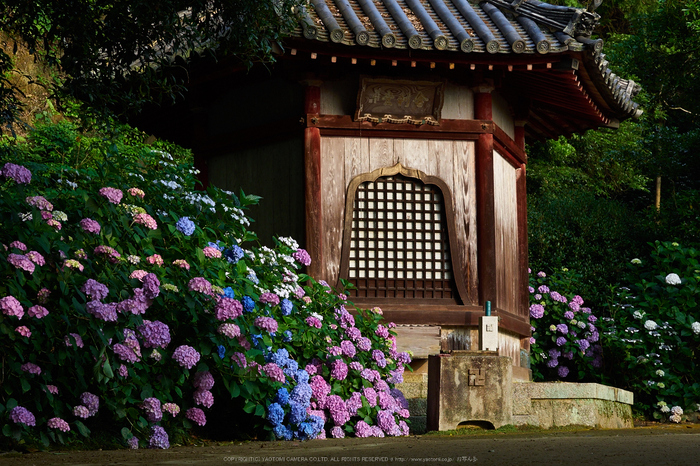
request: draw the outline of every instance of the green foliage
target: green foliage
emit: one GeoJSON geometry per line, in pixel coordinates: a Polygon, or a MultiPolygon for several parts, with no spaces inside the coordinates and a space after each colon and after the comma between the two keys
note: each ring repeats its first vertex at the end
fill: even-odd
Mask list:
{"type": "Polygon", "coordinates": [[[600,381],[599,373],[603,363],[598,318],[592,313],[591,308],[583,306],[584,300],[577,293],[580,288],[580,276],[566,268],[549,275],[541,271],[530,275],[530,315],[533,328],[530,348],[531,366],[534,380],[600,381]]]}
{"type": "Polygon", "coordinates": [[[529,197],[528,218],[529,261],[532,268],[550,273],[567,267],[580,273],[578,293],[584,296],[596,306],[607,300],[606,291],[610,283],[616,283],[619,279],[630,250],[637,246],[636,238],[644,233],[637,230],[644,220],[636,217],[634,211],[618,201],[598,197],[590,193],[573,190],[567,193],[529,197]]]}
{"type": "MultiPolygon", "coordinates": [[[[698,360],[700,353],[700,250],[675,243],[657,241],[652,244],[652,252],[649,259],[634,258],[629,264],[628,272],[610,311],[614,325],[604,337],[605,343],[612,351],[616,385],[633,391],[638,408],[658,419],[668,419],[671,414],[670,406],[677,406],[686,411],[697,411],[700,407],[700,381],[698,377],[698,360]]],[[[680,416],[671,420],[679,422],[680,416]]]]}
{"type": "Polygon", "coordinates": [[[330,431],[332,411],[324,404],[317,387],[329,385],[326,394],[345,400],[364,387],[372,386],[384,396],[381,406],[359,394],[360,408],[340,424],[350,433],[360,421],[377,425],[380,408],[397,407],[384,422],[386,435],[407,434],[406,411],[397,408],[403,397],[388,390],[400,378],[409,355],[396,353],[395,335],[384,326],[378,313],[358,310],[354,317],[345,309],[346,297],[298,272],[305,260],[294,239],[280,238],[275,248],[258,247],[245,211],[258,197],[210,188],[205,192],[195,191],[195,174],[188,151],[168,152],[142,143],[143,135],[127,128],[116,128],[114,138],[79,133],[71,123],[39,124],[24,143],[6,139],[0,145],[0,165],[4,175],[0,189],[0,350],[4,366],[0,394],[0,422],[5,442],[31,440],[45,444],[60,443],[105,430],[132,442],[165,446],[153,429],[162,426],[173,441],[179,441],[193,428],[205,421],[199,407],[230,413],[247,435],[287,438],[268,421],[266,409],[280,389],[308,388],[304,368],[312,370],[313,399],[307,399],[302,417],[285,423],[291,433],[302,439],[315,437],[325,425],[305,413],[310,401],[316,403],[316,417],[328,419],[330,431]],[[18,159],[32,172],[30,185],[14,181],[11,170],[18,159]],[[357,342],[355,359],[339,351],[344,339],[357,342]],[[33,413],[36,426],[18,419],[18,406],[33,413]],[[82,410],[92,405],[86,393],[99,397],[99,409],[82,410]],[[282,350],[289,354],[280,368],[273,363],[282,350]],[[70,432],[55,427],[56,417],[68,422],[70,432]],[[211,373],[215,386],[197,381],[211,373]],[[162,410],[166,403],[174,403],[181,412],[162,410]],[[360,334],[351,338],[347,330],[352,327],[360,334]],[[350,359],[360,366],[347,370],[350,359]],[[372,372],[363,379],[360,368],[372,372]],[[157,342],[147,335],[161,335],[157,342]],[[185,350],[188,357],[175,356],[185,350]]]}
{"type": "MultiPolygon", "coordinates": [[[[58,2],[51,0],[5,0],[0,7],[0,31],[11,33],[26,44],[31,52],[61,72],[63,79],[55,84],[60,95],[78,97],[100,114],[112,109],[121,112],[138,110],[147,102],[173,101],[183,94],[188,76],[185,69],[189,60],[200,56],[235,57],[242,66],[250,66],[256,61],[273,61],[273,47],[297,21],[293,9],[299,0],[248,0],[232,2],[225,0],[67,0],[58,2]]],[[[10,107],[13,90],[0,79],[0,110],[10,107]]],[[[4,46],[0,51],[0,78],[3,62],[13,52],[4,46]]]]}

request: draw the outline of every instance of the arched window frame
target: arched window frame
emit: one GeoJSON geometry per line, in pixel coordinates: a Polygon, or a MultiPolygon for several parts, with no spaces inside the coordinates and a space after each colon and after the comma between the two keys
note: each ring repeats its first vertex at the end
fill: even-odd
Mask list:
{"type": "MultiPolygon", "coordinates": [[[[385,167],[354,177],[348,185],[346,200],[341,261],[339,279],[348,280],[354,204],[358,187],[364,182],[375,182],[380,178],[398,175],[419,180],[424,184],[435,186],[440,191],[443,201],[448,243],[451,263],[458,246],[454,231],[454,213],[452,195],[446,183],[438,177],[428,175],[420,170],[404,167],[400,162],[391,167],[385,167]]],[[[463,303],[464,298],[468,296],[461,266],[452,265],[452,271],[455,287],[455,301],[458,305],[463,303]]],[[[388,298],[363,298],[368,301],[377,300],[384,300],[388,298]]],[[[403,298],[389,298],[397,301],[403,298]]]]}

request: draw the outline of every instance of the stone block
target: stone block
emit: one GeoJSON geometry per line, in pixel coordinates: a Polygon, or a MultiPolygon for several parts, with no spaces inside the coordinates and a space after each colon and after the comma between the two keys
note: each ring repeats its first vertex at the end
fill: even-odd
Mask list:
{"type": "Polygon", "coordinates": [[[455,430],[459,424],[477,421],[490,423],[496,428],[512,423],[513,398],[512,361],[510,357],[499,356],[494,352],[466,352],[456,351],[450,354],[435,355],[429,358],[429,375],[427,421],[427,430],[455,430]]]}

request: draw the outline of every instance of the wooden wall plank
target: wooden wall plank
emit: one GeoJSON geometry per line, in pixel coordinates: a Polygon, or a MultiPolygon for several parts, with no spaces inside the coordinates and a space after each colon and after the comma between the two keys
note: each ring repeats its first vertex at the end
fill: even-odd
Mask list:
{"type": "Polygon", "coordinates": [[[344,183],[346,191],[351,180],[356,176],[370,171],[369,142],[368,138],[349,137],[345,139],[345,178],[344,183]]]}
{"type": "Polygon", "coordinates": [[[455,142],[454,151],[453,194],[455,218],[455,235],[459,244],[458,250],[452,252],[453,266],[460,266],[468,293],[468,297],[462,297],[464,304],[478,304],[478,270],[477,247],[476,202],[474,143],[467,141],[455,142]]]}
{"type": "Polygon", "coordinates": [[[321,155],[322,163],[321,172],[323,199],[322,214],[324,221],[324,234],[323,239],[324,261],[321,278],[332,284],[337,283],[341,256],[345,203],[345,154],[346,142],[344,138],[330,137],[322,137],[321,142],[321,155]]]}
{"type": "Polygon", "coordinates": [[[444,102],[441,117],[445,119],[466,120],[474,120],[474,103],[473,94],[471,90],[465,86],[459,86],[448,82],[445,87],[444,102]]]}
{"type": "Polygon", "coordinates": [[[396,164],[398,160],[394,146],[394,139],[388,138],[365,138],[368,140],[369,154],[369,167],[368,171],[373,171],[380,168],[390,167],[396,164]]]}
{"type": "Polygon", "coordinates": [[[431,176],[429,164],[429,144],[427,140],[421,139],[405,139],[403,142],[403,150],[398,155],[398,159],[404,167],[416,169],[420,170],[431,176]]]}
{"type": "Polygon", "coordinates": [[[499,152],[495,152],[493,160],[494,168],[494,207],[496,246],[496,287],[498,307],[514,314],[519,314],[518,306],[520,291],[519,287],[520,283],[520,254],[518,236],[518,216],[516,171],[499,152]]]}

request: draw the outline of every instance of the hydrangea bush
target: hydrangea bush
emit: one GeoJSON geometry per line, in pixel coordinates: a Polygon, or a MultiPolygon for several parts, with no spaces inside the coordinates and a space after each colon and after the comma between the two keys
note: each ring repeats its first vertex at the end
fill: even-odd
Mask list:
{"type": "Polygon", "coordinates": [[[700,398],[700,305],[700,251],[692,247],[685,247],[677,243],[656,241],[652,246],[652,253],[648,259],[633,258],[628,265],[629,269],[625,282],[627,286],[620,289],[615,304],[611,308],[611,328],[605,336],[606,345],[615,350],[619,385],[634,391],[636,404],[644,412],[658,419],[680,422],[684,413],[699,411],[700,398]]]}
{"type": "Polygon", "coordinates": [[[4,359],[0,395],[0,423],[5,439],[61,442],[106,426],[120,426],[125,447],[168,448],[174,438],[207,423],[207,412],[236,402],[253,420],[251,432],[277,439],[399,435],[408,435],[406,400],[393,385],[400,382],[409,355],[397,352],[392,325],[383,322],[380,309],[355,311],[344,295],[300,273],[312,258],[290,238],[279,238],[275,248],[257,246],[244,209],[258,198],[210,188],[205,192],[194,191],[196,173],[187,159],[174,160],[170,153],[138,143],[99,143],[88,150],[80,139],[68,139],[66,152],[42,152],[43,145],[0,145],[0,292],[0,351],[4,359]]]}
{"type": "Polygon", "coordinates": [[[531,368],[534,380],[556,380],[579,381],[591,379],[601,367],[603,362],[602,356],[603,350],[600,340],[600,331],[598,318],[589,307],[584,306],[584,299],[575,293],[576,282],[574,273],[565,268],[549,276],[541,271],[536,274],[530,274],[530,315],[532,335],[530,341],[531,368]]]}

